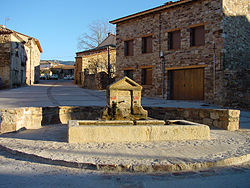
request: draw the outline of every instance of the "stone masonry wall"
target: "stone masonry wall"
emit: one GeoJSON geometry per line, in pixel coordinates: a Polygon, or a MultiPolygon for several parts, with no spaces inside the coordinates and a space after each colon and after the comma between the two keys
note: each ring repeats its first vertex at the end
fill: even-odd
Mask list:
{"type": "MultiPolygon", "coordinates": [[[[216,48],[215,53],[217,58],[215,60],[217,71],[216,79],[219,80],[215,83],[218,84],[221,79],[221,62],[222,40],[222,6],[220,0],[199,0],[190,3],[186,3],[177,7],[169,8],[161,12],[158,12],[119,23],[118,22],[116,30],[117,36],[117,79],[121,78],[124,74],[123,71],[129,68],[134,73],[133,78],[137,83],[141,83],[141,69],[147,67],[152,67],[153,72],[152,73],[152,85],[143,85],[143,96],[155,96],[161,94],[162,82],[162,75],[161,60],[159,56],[161,50],[165,53],[166,67],[167,70],[171,68],[173,70],[181,67],[196,66],[204,66],[204,95],[206,101],[213,101],[214,95],[213,69],[214,59],[214,43],[216,43],[216,48]],[[190,47],[190,35],[189,31],[190,27],[197,26],[200,25],[204,25],[205,29],[205,46],[190,47]],[[168,32],[173,31],[174,30],[181,30],[181,49],[177,50],[168,50],[168,32]],[[153,40],[153,52],[144,54],[141,53],[141,49],[142,37],[147,36],[152,34],[153,40]],[[134,49],[134,56],[124,56],[124,41],[133,39],[134,49]]],[[[166,72],[165,78],[167,84],[167,76],[168,72],[166,72]]]]}
{"type": "Polygon", "coordinates": [[[19,130],[23,128],[28,129],[36,129],[41,128],[42,116],[42,108],[38,107],[26,107],[24,108],[16,108],[4,109],[0,109],[0,133],[12,132],[15,131],[19,130]]]}
{"type": "Polygon", "coordinates": [[[149,116],[157,119],[172,120],[186,120],[190,121],[207,125],[211,127],[215,127],[227,130],[234,131],[239,129],[239,121],[240,111],[238,110],[213,109],[205,109],[183,108],[173,108],[167,107],[169,108],[159,107],[144,107],[147,111],[148,109],[149,116]]]}
{"type": "MultiPolygon", "coordinates": [[[[88,74],[92,75],[94,74],[98,75],[97,74],[101,72],[105,72],[108,73],[108,50],[106,49],[102,49],[102,50],[91,52],[88,53],[90,54],[84,54],[78,53],[76,58],[75,79],[75,83],[91,89],[96,88],[98,88],[98,86],[88,87],[90,85],[85,83],[86,81],[85,75],[88,74]],[[85,69],[89,71],[85,73],[84,75],[84,72],[85,69]]],[[[109,53],[110,57],[111,71],[111,77],[115,77],[116,67],[116,51],[115,49],[110,47],[109,53]]],[[[87,81],[91,81],[91,76],[88,76],[87,81]]],[[[92,78],[95,79],[97,78],[92,78]]]]}
{"type": "MultiPolygon", "coordinates": [[[[69,120],[99,120],[104,109],[104,107],[78,107],[60,106],[58,107],[33,107],[1,109],[0,112],[0,133],[3,133],[17,131],[24,128],[27,129],[36,129],[41,128],[42,125],[57,124],[67,124],[69,120]]],[[[156,119],[165,120],[186,120],[204,124],[212,127],[212,126],[227,130],[233,131],[239,129],[239,120],[240,110],[230,110],[202,109],[180,108],[172,108],[150,107],[144,107],[145,110],[148,110],[149,116],[156,119]]]]}
{"type": "MultiPolygon", "coordinates": [[[[0,37],[0,77],[2,81],[2,87],[9,87],[10,83],[10,57],[11,43],[9,42],[10,40],[10,35],[8,34],[1,34],[0,37]]],[[[0,87],[1,89],[1,84],[0,87]]]]}
{"type": "Polygon", "coordinates": [[[43,107],[42,110],[42,125],[55,124],[67,124],[68,122],[68,120],[82,120],[80,119],[89,120],[96,120],[101,117],[101,113],[104,109],[104,107],[73,107],[65,106],[62,106],[58,107],[43,107]]]}
{"type": "Polygon", "coordinates": [[[223,8],[224,12],[223,23],[223,34],[224,52],[223,50],[224,57],[223,61],[224,67],[224,80],[223,101],[224,105],[237,107],[241,107],[246,109],[250,109],[250,54],[250,23],[249,0],[223,0],[223,8]]]}

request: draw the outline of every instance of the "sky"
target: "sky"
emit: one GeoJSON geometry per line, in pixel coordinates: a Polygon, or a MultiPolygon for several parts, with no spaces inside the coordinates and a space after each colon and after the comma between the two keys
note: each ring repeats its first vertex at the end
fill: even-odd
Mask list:
{"type": "Polygon", "coordinates": [[[6,27],[10,29],[38,39],[41,45],[43,52],[40,59],[45,60],[54,59],[61,60],[74,61],[75,53],[79,51],[77,48],[77,42],[80,35],[84,33],[89,33],[88,25],[97,20],[106,20],[110,21],[119,18],[142,11],[162,5],[170,0],[92,0],[0,0],[0,25],[6,25],[6,27]],[[5,21],[7,17],[9,20],[5,21]]]}

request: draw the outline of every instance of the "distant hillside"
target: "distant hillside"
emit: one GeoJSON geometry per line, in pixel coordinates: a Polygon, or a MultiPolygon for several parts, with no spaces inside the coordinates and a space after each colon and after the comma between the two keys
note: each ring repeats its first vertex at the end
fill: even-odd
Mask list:
{"type": "Polygon", "coordinates": [[[73,61],[69,61],[55,60],[40,60],[43,61],[51,61],[55,63],[66,65],[73,65],[76,63],[73,61]]]}

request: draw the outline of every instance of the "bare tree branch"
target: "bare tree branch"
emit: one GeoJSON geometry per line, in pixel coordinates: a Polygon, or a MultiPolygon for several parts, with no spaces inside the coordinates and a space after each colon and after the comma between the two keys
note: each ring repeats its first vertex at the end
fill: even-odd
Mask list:
{"type": "Polygon", "coordinates": [[[109,32],[114,33],[114,27],[110,24],[109,24],[107,20],[95,20],[97,21],[93,21],[88,27],[89,31],[88,33],[83,33],[78,39],[78,50],[86,50],[97,47],[107,36],[109,32]]]}

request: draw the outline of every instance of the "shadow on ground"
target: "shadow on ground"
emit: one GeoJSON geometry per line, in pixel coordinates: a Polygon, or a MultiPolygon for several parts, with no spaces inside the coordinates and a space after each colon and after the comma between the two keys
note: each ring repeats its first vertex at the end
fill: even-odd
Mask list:
{"type": "Polygon", "coordinates": [[[34,130],[24,130],[16,132],[9,133],[3,134],[0,137],[13,138],[23,139],[32,140],[50,141],[61,142],[67,142],[67,125],[65,124],[56,124],[58,125],[53,125],[43,126],[42,128],[34,130]]]}

